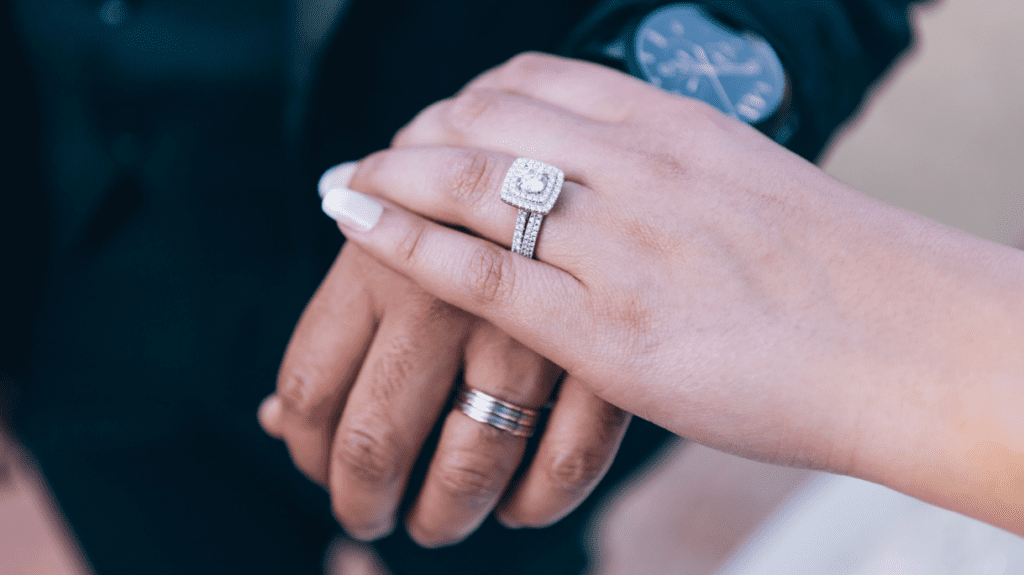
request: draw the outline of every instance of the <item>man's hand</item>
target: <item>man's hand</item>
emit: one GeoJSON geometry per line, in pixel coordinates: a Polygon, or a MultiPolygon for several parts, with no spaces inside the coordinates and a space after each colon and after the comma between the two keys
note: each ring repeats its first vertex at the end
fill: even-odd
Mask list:
{"type": "MultiPolygon", "coordinates": [[[[471,534],[500,502],[498,518],[508,526],[543,526],[557,521],[585,499],[609,467],[630,419],[627,414],[590,394],[572,377],[562,382],[535,457],[517,482],[509,485],[524,456],[526,440],[472,420],[459,411],[443,412],[461,370],[467,385],[518,405],[537,408],[546,404],[562,374],[561,370],[487,323],[430,296],[403,277],[376,262],[357,246],[346,244],[300,320],[283,359],[276,391],[260,408],[260,422],[268,433],[285,441],[296,465],[312,480],[330,489],[335,516],[351,535],[364,541],[383,537],[395,529],[397,507],[407,489],[419,491],[405,522],[410,535],[423,546],[454,544],[471,534]],[[423,485],[408,485],[408,477],[424,443],[439,416],[446,420],[423,485]]],[[[348,184],[347,175],[339,173],[339,183],[324,177],[327,186],[348,184]]]]}

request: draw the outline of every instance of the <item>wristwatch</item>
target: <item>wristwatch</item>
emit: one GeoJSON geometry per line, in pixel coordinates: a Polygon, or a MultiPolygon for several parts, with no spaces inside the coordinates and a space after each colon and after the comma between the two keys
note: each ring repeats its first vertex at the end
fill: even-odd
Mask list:
{"type": "Polygon", "coordinates": [[[620,69],[667,91],[706,102],[728,115],[752,125],[781,144],[785,144],[796,130],[798,118],[792,105],[790,81],[779,58],[771,46],[757,34],[731,26],[712,16],[700,5],[676,3],[652,8],[648,5],[627,7],[609,14],[591,28],[587,38],[577,44],[574,55],[620,69]]]}

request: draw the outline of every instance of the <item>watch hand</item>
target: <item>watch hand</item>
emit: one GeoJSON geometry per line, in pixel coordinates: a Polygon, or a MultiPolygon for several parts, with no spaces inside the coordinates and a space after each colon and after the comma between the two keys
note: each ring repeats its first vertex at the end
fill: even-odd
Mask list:
{"type": "Polygon", "coordinates": [[[719,52],[712,52],[711,58],[716,66],[716,72],[719,76],[726,75],[737,75],[750,76],[759,74],[761,70],[760,66],[756,60],[751,59],[741,64],[730,60],[723,54],[719,52]]]}
{"type": "Polygon", "coordinates": [[[699,62],[697,69],[708,77],[727,109],[726,112],[735,119],[739,117],[735,109],[717,75],[716,70],[709,60],[704,50],[701,46],[697,45],[692,49],[699,62]]]}
{"type": "Polygon", "coordinates": [[[698,64],[689,53],[682,49],[678,49],[676,53],[676,58],[673,62],[676,66],[678,70],[684,73],[688,73],[694,68],[698,67],[698,64]]]}

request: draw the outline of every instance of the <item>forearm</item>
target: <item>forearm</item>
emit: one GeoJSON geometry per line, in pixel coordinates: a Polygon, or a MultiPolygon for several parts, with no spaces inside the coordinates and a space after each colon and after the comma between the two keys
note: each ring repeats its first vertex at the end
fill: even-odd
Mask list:
{"type": "Polygon", "coordinates": [[[975,238],[887,206],[881,210],[890,216],[875,219],[877,242],[862,244],[879,255],[853,274],[868,270],[883,271],[867,306],[879,330],[866,332],[877,339],[875,364],[865,374],[872,379],[857,384],[863,409],[862,423],[848,436],[860,443],[851,473],[1024,535],[1024,401],[1024,253],[975,238]]]}

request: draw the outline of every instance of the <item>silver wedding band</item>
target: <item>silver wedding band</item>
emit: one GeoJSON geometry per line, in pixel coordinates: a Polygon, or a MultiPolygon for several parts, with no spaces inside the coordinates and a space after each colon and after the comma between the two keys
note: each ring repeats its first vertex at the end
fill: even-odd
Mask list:
{"type": "Polygon", "coordinates": [[[465,386],[459,392],[456,399],[456,407],[470,418],[518,437],[529,437],[534,433],[539,419],[539,411],[503,401],[483,392],[465,386]]]}
{"type": "Polygon", "coordinates": [[[528,258],[532,258],[543,217],[549,213],[560,193],[564,180],[564,173],[560,169],[540,161],[522,157],[516,159],[506,174],[501,190],[501,200],[519,209],[511,250],[528,258]]]}

